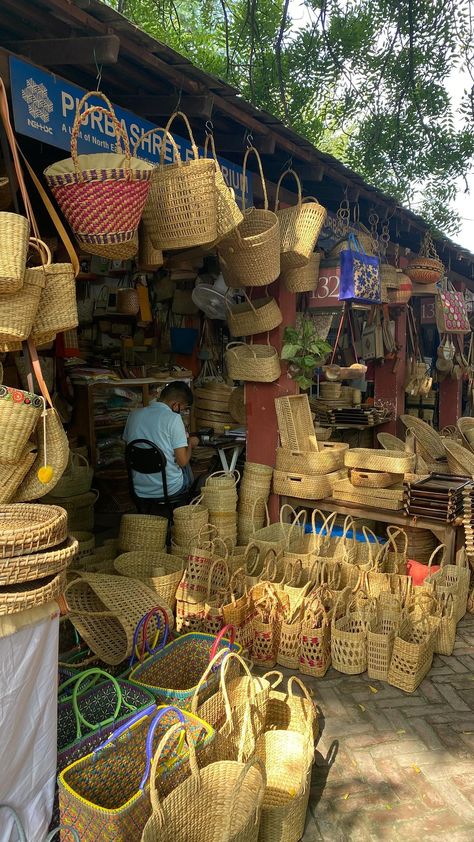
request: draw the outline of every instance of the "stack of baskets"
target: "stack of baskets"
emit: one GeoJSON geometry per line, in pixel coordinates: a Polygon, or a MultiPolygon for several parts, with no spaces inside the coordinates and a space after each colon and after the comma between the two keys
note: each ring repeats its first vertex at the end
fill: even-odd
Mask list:
{"type": "Polygon", "coordinates": [[[194,396],[195,400],[194,409],[194,415],[197,428],[213,428],[216,433],[220,433],[224,432],[225,428],[234,424],[233,418],[229,410],[229,401],[233,391],[232,387],[226,384],[215,381],[202,384],[194,389],[194,396]]]}
{"type": "MultiPolygon", "coordinates": [[[[390,450],[385,449],[380,451],[364,448],[353,448],[345,453],[345,466],[350,469],[350,483],[357,489],[357,493],[366,493],[371,495],[373,499],[377,497],[377,489],[385,489],[394,487],[398,489],[402,487],[404,475],[413,472],[415,465],[415,456],[404,451],[390,450]]],[[[376,505],[376,501],[371,504],[376,505]]]]}
{"type": "MultiPolygon", "coordinates": [[[[54,496],[51,492],[43,498],[46,502],[60,506],[67,511],[69,529],[75,531],[84,531],[93,532],[94,528],[94,507],[99,495],[96,490],[90,490],[79,494],[75,493],[67,496],[54,496]]],[[[71,490],[71,485],[68,489],[71,490]]]]}
{"type": "Polygon", "coordinates": [[[142,551],[159,551],[164,549],[166,542],[168,526],[168,519],[154,515],[132,514],[124,514],[121,519],[118,542],[119,549],[122,553],[139,550],[142,551]]]}
{"type": "Polygon", "coordinates": [[[14,504],[2,506],[0,513],[2,524],[2,543],[0,551],[0,616],[28,610],[59,598],[63,591],[66,581],[66,569],[74,561],[78,548],[78,541],[67,534],[67,514],[61,507],[36,504],[14,504]]]}
{"type": "Polygon", "coordinates": [[[263,528],[265,520],[266,506],[270,493],[272,477],[273,472],[271,467],[246,461],[239,490],[238,515],[238,545],[244,545],[248,543],[255,529],[263,528]]]}
{"type": "Polygon", "coordinates": [[[212,474],[207,480],[202,490],[203,503],[209,512],[209,523],[213,525],[217,531],[217,536],[225,542],[229,548],[233,548],[237,543],[237,484],[240,479],[238,472],[230,473],[222,471],[212,474]]]}
{"type": "Polygon", "coordinates": [[[185,558],[195,538],[207,527],[209,520],[209,510],[202,503],[202,498],[198,498],[189,505],[179,507],[173,510],[173,520],[174,524],[172,529],[173,551],[182,558],[185,558]]]}

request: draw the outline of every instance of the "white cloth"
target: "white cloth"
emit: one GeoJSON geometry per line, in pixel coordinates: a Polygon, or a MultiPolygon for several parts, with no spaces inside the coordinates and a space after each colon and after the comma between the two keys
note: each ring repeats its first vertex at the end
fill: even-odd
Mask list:
{"type": "MultiPolygon", "coordinates": [[[[0,618],[0,803],[7,803],[16,810],[23,825],[28,842],[43,842],[46,836],[52,812],[56,772],[57,748],[57,695],[59,612],[57,604],[53,602],[39,608],[0,618]]],[[[0,842],[17,842],[18,837],[13,820],[6,809],[0,812],[0,842]]]]}

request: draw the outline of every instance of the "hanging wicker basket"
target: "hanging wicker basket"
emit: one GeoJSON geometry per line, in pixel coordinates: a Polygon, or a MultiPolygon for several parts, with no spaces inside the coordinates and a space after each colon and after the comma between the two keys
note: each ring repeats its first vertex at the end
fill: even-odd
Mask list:
{"type": "Polygon", "coordinates": [[[17,292],[0,294],[0,341],[5,351],[17,349],[19,343],[26,340],[31,334],[46,281],[46,274],[51,261],[51,254],[48,247],[41,241],[31,237],[30,244],[40,255],[43,265],[25,269],[22,278],[22,286],[17,292]]]}
{"type": "Polygon", "coordinates": [[[267,296],[252,301],[244,290],[245,302],[238,304],[229,304],[228,299],[225,300],[228,312],[227,319],[231,336],[235,337],[256,335],[265,332],[270,332],[281,324],[283,318],[279,306],[274,298],[267,296]]]}
{"type": "Polygon", "coordinates": [[[28,219],[18,214],[1,211],[0,216],[0,295],[10,294],[20,290],[23,285],[30,232],[30,225],[28,219]]]}
{"type": "Polygon", "coordinates": [[[280,228],[280,259],[282,272],[306,266],[311,256],[326,218],[327,212],[314,197],[308,197],[302,198],[301,182],[296,172],[288,168],[279,178],[276,189],[275,208],[280,228]],[[292,176],[296,182],[298,199],[296,206],[285,208],[278,211],[280,186],[282,182],[288,175],[292,176]]]}
{"type": "Polygon", "coordinates": [[[233,189],[228,186],[225,180],[217,158],[213,134],[207,134],[204,147],[204,157],[207,157],[209,144],[211,146],[212,156],[215,163],[215,184],[217,204],[217,236],[215,241],[210,245],[215,246],[224,237],[235,229],[243,220],[244,216],[235,199],[235,194],[233,189]]]}
{"type": "Polygon", "coordinates": [[[240,380],[252,382],[273,382],[279,378],[281,373],[280,360],[276,348],[269,344],[248,344],[241,342],[234,342],[227,345],[225,355],[225,362],[229,376],[234,380],[240,380]]]}
{"type": "Polygon", "coordinates": [[[295,293],[314,292],[318,285],[321,256],[321,252],[312,252],[306,265],[296,268],[286,270],[281,272],[281,277],[288,291],[295,293]]]}
{"type": "Polygon", "coordinates": [[[246,150],[243,165],[243,182],[245,186],[248,156],[252,153],[256,156],[264,195],[264,209],[251,208],[245,211],[245,197],[243,201],[244,219],[240,225],[219,242],[218,252],[221,267],[226,284],[233,289],[248,286],[266,286],[276,280],[280,273],[280,247],[279,224],[276,214],[268,210],[268,198],[261,160],[257,150],[252,147],[246,150]]]}

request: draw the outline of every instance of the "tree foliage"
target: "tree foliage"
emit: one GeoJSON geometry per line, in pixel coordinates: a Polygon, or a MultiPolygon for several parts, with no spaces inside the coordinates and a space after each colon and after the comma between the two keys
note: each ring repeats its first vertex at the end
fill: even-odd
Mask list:
{"type": "Polygon", "coordinates": [[[474,157],[474,3],[470,0],[262,0],[110,0],[112,4],[149,33],[183,53],[202,68],[227,80],[255,105],[271,112],[320,148],[336,156],[371,182],[429,219],[436,228],[454,234],[460,223],[451,206],[460,178],[465,178],[474,157]],[[463,93],[455,79],[467,80],[467,88],[463,93]]]}

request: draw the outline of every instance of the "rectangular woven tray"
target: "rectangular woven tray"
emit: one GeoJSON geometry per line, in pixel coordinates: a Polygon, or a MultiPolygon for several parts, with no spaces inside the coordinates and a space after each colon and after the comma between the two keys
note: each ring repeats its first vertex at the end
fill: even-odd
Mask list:
{"type": "Polygon", "coordinates": [[[319,450],[309,403],[308,395],[293,395],[274,399],[280,438],[281,446],[292,450],[307,451],[315,451],[319,450]]]}

